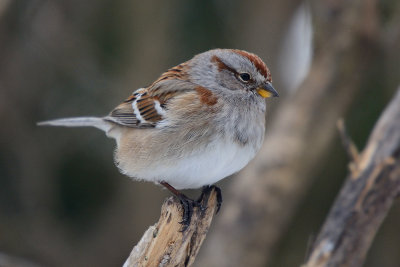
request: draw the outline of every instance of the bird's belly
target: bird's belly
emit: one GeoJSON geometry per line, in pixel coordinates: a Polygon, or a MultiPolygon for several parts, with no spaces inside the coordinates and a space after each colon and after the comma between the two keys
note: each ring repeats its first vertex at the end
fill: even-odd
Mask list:
{"type": "Polygon", "coordinates": [[[132,176],[145,180],[155,182],[166,181],[177,189],[199,188],[205,185],[211,185],[228,176],[242,169],[254,156],[256,152],[253,146],[236,144],[231,142],[215,142],[194,153],[188,154],[179,158],[162,161],[136,173],[132,176]]]}

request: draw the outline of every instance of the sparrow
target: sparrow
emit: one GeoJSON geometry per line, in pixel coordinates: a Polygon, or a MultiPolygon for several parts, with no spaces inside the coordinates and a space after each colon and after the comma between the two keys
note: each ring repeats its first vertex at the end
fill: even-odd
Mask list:
{"type": "Polygon", "coordinates": [[[237,172],[246,166],[259,150],[263,142],[265,129],[266,98],[279,96],[277,91],[273,88],[271,74],[265,63],[255,54],[235,49],[214,49],[196,55],[191,59],[168,70],[149,86],[138,89],[129,97],[104,117],[80,117],[51,120],[37,123],[42,126],[55,126],[78,127],[91,126],[104,131],[106,135],[116,140],[115,163],[120,172],[136,180],[150,181],[164,186],[180,199],[183,207],[183,219],[184,231],[190,224],[193,207],[199,205],[199,200],[193,201],[178,190],[185,189],[194,189],[203,187],[203,195],[214,187],[218,195],[218,211],[222,202],[221,190],[213,185],[217,182],[237,172]]]}

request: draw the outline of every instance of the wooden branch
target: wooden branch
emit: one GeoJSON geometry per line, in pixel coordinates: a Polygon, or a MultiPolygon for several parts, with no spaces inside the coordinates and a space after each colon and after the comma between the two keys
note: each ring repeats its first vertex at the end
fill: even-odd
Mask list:
{"type": "Polygon", "coordinates": [[[337,125],[340,135],[343,145],[351,161],[355,163],[358,163],[359,159],[359,153],[357,148],[349,136],[346,129],[343,118],[342,120],[341,118],[339,121],[338,119],[337,125]]]}
{"type": "Polygon", "coordinates": [[[332,140],[336,133],[335,124],[338,118],[343,116],[368,78],[368,69],[375,60],[374,46],[379,37],[372,40],[364,34],[363,22],[372,17],[363,11],[370,1],[349,1],[312,1],[315,52],[310,72],[300,87],[290,95],[278,99],[277,108],[274,113],[275,117],[268,120],[264,145],[253,161],[231,181],[225,192],[227,203],[214,227],[215,231],[206,242],[208,243],[195,263],[196,266],[217,266],[222,267],[245,266],[266,266],[277,247],[277,242],[287,230],[288,225],[298,205],[312,183],[313,173],[327,153],[332,140]],[[320,14],[336,14],[330,16],[320,14]],[[352,64],[356,62],[363,62],[360,64],[352,64]]]}
{"type": "Polygon", "coordinates": [[[342,141],[342,143],[348,155],[350,162],[348,166],[351,173],[356,173],[358,168],[358,166],[360,159],[360,155],[356,146],[348,134],[343,119],[339,119],[337,123],[337,127],[342,141]]]}
{"type": "Polygon", "coordinates": [[[400,193],[400,87],[396,95],[380,118],[373,131],[366,147],[360,156],[359,161],[354,165],[358,169],[350,173],[335,202],[316,241],[315,245],[305,266],[309,267],[336,266],[357,267],[362,265],[368,250],[378,229],[388,212],[394,200],[400,193]]]}
{"type": "Polygon", "coordinates": [[[178,266],[191,266],[205,238],[216,210],[217,199],[215,189],[213,189],[209,194],[204,196],[202,200],[203,207],[207,207],[204,211],[195,206],[190,226],[183,232],[181,232],[182,226],[180,222],[182,219],[182,207],[180,201],[174,197],[167,198],[162,207],[160,219],[154,226],[150,226],[139,242],[133,249],[129,257],[123,267],[161,266],[159,267],[178,266]]]}

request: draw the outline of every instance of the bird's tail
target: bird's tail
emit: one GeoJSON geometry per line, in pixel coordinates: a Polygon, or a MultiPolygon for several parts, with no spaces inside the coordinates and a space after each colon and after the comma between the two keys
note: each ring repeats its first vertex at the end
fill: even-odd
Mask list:
{"type": "Polygon", "coordinates": [[[51,120],[40,122],[37,123],[38,126],[55,126],[76,127],[94,127],[104,131],[107,133],[110,129],[113,126],[111,122],[107,121],[100,117],[76,117],[72,118],[66,118],[51,120]]]}

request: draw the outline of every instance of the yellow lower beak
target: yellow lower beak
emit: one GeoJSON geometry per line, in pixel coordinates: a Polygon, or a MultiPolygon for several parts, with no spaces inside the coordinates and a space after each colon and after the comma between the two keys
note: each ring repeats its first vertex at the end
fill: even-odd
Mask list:
{"type": "Polygon", "coordinates": [[[272,97],[273,95],[272,93],[268,91],[263,88],[259,88],[258,87],[257,92],[261,97],[266,98],[272,97]]]}
{"type": "Polygon", "coordinates": [[[279,96],[277,92],[273,87],[270,82],[268,82],[262,87],[260,87],[256,89],[257,92],[261,97],[266,98],[273,97],[277,97],[279,96]]]}

